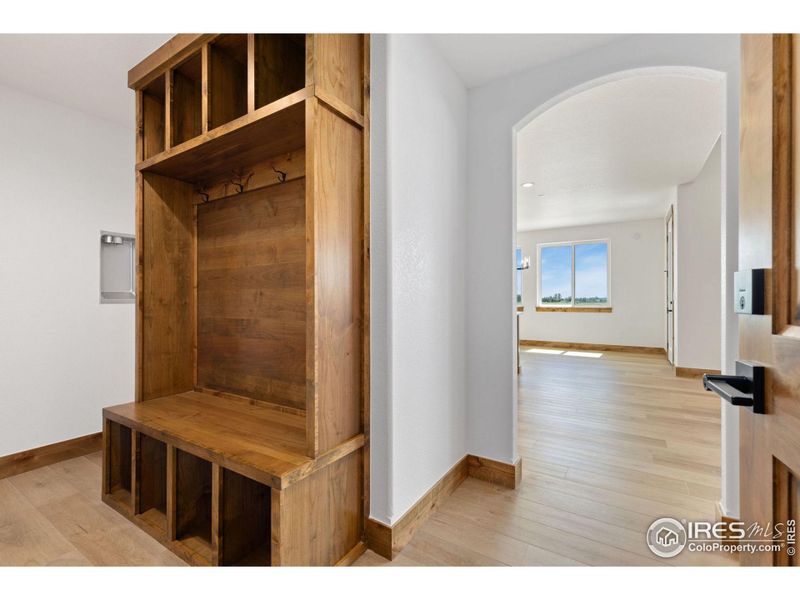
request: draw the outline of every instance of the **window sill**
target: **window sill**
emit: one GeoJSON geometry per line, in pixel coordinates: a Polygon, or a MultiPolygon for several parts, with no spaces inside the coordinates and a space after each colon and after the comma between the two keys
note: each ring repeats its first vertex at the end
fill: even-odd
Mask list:
{"type": "Polygon", "coordinates": [[[536,306],[536,312],[564,312],[587,313],[612,313],[612,307],[608,306],[580,307],[566,306],[536,306]]]}

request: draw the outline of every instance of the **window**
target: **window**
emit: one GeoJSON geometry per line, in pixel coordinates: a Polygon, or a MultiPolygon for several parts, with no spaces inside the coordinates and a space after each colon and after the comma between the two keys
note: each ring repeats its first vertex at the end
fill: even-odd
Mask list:
{"type": "Polygon", "coordinates": [[[608,305],[608,241],[591,241],[550,244],[542,244],[538,246],[539,262],[539,307],[587,307],[608,305]]]}

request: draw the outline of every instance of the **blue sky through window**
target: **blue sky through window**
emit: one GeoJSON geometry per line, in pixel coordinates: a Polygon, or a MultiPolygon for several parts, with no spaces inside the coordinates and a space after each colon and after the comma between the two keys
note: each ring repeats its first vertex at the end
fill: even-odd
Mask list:
{"type": "Polygon", "coordinates": [[[562,246],[543,246],[540,251],[541,287],[541,300],[543,304],[571,304],[572,288],[572,247],[568,245],[562,246]]]}
{"type": "Polygon", "coordinates": [[[607,243],[595,243],[579,244],[575,246],[575,288],[576,304],[594,304],[607,303],[608,299],[607,279],[608,257],[607,243]]]}
{"type": "Polygon", "coordinates": [[[573,305],[573,282],[575,287],[574,292],[574,305],[608,304],[608,242],[592,242],[590,243],[566,244],[540,247],[540,281],[541,287],[540,300],[542,305],[573,305]],[[573,278],[573,257],[574,259],[574,281],[573,278]]]}

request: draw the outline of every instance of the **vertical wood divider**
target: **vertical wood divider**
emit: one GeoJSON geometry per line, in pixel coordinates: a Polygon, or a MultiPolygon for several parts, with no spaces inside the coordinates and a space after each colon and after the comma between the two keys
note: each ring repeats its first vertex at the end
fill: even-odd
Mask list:
{"type": "Polygon", "coordinates": [[[110,435],[110,427],[108,419],[103,419],[103,462],[101,491],[101,496],[110,493],[110,470],[111,466],[110,435]]]}
{"type": "Polygon", "coordinates": [[[198,218],[198,205],[194,204],[192,225],[193,229],[192,236],[192,254],[191,258],[192,262],[192,301],[191,305],[192,317],[192,345],[193,361],[192,365],[193,373],[193,385],[196,390],[198,386],[197,364],[198,366],[198,315],[199,311],[198,296],[198,236],[197,232],[198,218]]]}
{"type": "MultiPolygon", "coordinates": [[[[362,403],[361,408],[362,428],[365,438],[363,465],[363,516],[365,525],[370,513],[370,401],[370,283],[370,175],[370,78],[371,42],[369,33],[363,36],[363,113],[364,125],[362,134],[363,146],[363,243],[362,256],[363,272],[362,305],[363,309],[362,320],[362,403]]],[[[363,533],[366,537],[366,526],[363,533]]]]}
{"type": "Polygon", "coordinates": [[[247,35],[247,112],[250,113],[255,112],[255,35],[251,33],[247,35]]]}
{"type": "Polygon", "coordinates": [[[137,90],[135,96],[135,111],[136,133],[136,143],[135,148],[136,162],[140,162],[144,160],[143,137],[143,131],[144,127],[143,118],[143,93],[141,90],[137,90]]]}
{"type": "Polygon", "coordinates": [[[223,521],[222,514],[223,474],[222,467],[216,463],[212,463],[212,503],[211,526],[212,566],[219,566],[222,562],[222,550],[223,536],[222,525],[223,521]]]}
{"type": "Polygon", "coordinates": [[[139,474],[140,470],[141,452],[141,434],[133,429],[131,432],[131,501],[133,514],[140,514],[140,499],[141,495],[140,490],[140,478],[139,474]]]}
{"type": "Polygon", "coordinates": [[[306,34],[305,42],[306,48],[306,59],[305,82],[305,86],[314,85],[314,34],[306,34]]]}
{"type": "MultiPolygon", "coordinates": [[[[143,399],[143,296],[143,270],[144,266],[143,255],[143,194],[144,184],[142,174],[137,170],[135,177],[135,246],[136,254],[135,275],[136,283],[135,306],[135,379],[134,400],[140,403],[143,399]]],[[[136,122],[136,162],[144,160],[143,127],[143,104],[142,91],[137,89],[135,98],[136,122]]],[[[108,438],[106,434],[107,420],[104,420],[104,438],[108,438]]],[[[108,491],[104,486],[104,494],[108,491]]]]}
{"type": "Polygon", "coordinates": [[[317,376],[317,324],[315,290],[315,246],[316,242],[315,215],[316,159],[315,132],[318,101],[313,96],[305,102],[306,176],[305,222],[306,242],[306,435],[308,456],[315,458],[319,451],[319,438],[318,427],[319,411],[316,386],[317,376]]]}
{"type": "Polygon", "coordinates": [[[174,78],[172,69],[167,69],[165,77],[165,121],[164,125],[165,145],[164,143],[165,150],[169,150],[172,146],[172,107],[173,85],[174,78]]]}
{"type": "Polygon", "coordinates": [[[271,493],[270,535],[271,539],[271,566],[281,566],[281,508],[281,491],[276,489],[272,488],[271,493]]]}
{"type": "Polygon", "coordinates": [[[201,55],[201,129],[202,133],[207,133],[209,128],[209,111],[210,69],[210,45],[207,43],[202,46],[201,55]]]}
{"type": "Polygon", "coordinates": [[[166,484],[167,496],[167,505],[166,509],[167,515],[167,536],[169,540],[175,540],[177,537],[176,515],[177,499],[177,489],[176,448],[170,444],[167,447],[167,480],[166,484]]]}

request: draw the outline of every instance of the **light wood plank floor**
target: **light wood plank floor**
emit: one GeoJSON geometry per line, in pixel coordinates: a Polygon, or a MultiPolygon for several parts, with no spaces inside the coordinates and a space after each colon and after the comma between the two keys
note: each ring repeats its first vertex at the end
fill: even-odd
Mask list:
{"type": "MultiPolygon", "coordinates": [[[[683,554],[673,560],[657,560],[645,546],[644,533],[652,520],[660,516],[713,519],[719,484],[719,403],[715,397],[702,391],[699,380],[676,379],[662,357],[604,352],[600,358],[523,351],[523,373],[520,380],[519,445],[524,464],[523,484],[516,492],[468,478],[427,522],[392,564],[369,551],[358,560],[358,565],[581,565],[736,564],[728,555],[683,554]]],[[[99,500],[101,456],[97,453],[0,480],[0,565],[180,565],[184,563],[99,500]]]]}
{"type": "Polygon", "coordinates": [[[658,559],[646,547],[645,532],[653,520],[660,517],[713,520],[719,492],[720,460],[720,407],[718,397],[703,391],[699,379],[677,379],[663,356],[607,352],[598,354],[533,348],[523,349],[519,393],[519,448],[523,461],[523,481],[516,492],[472,479],[466,480],[420,530],[392,564],[369,551],[356,563],[363,565],[578,565],[734,565],[738,562],[726,554],[684,553],[670,560],[658,559]]]}

